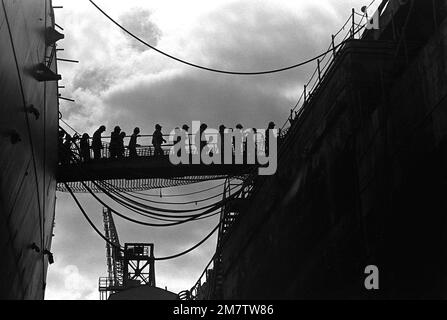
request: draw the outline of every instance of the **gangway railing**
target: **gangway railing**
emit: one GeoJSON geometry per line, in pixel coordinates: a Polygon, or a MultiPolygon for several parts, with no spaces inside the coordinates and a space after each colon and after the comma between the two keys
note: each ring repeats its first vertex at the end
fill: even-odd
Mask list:
{"type": "MultiPolygon", "coordinates": [[[[136,157],[145,157],[168,156],[174,153],[173,148],[176,144],[168,142],[161,145],[162,154],[158,155],[155,154],[155,147],[148,141],[152,141],[152,135],[138,135],[139,144],[136,148],[136,157]]],[[[80,163],[84,161],[81,155],[78,135],[77,135],[71,139],[73,140],[68,151],[64,146],[59,146],[61,150],[60,164],[80,163]],[[67,152],[67,156],[64,156],[63,152],[67,152]]],[[[128,158],[132,158],[128,145],[128,141],[132,136],[126,136],[124,140],[124,150],[114,158],[110,157],[112,156],[110,142],[102,142],[101,156],[101,160],[120,160],[128,158]]],[[[202,152],[197,146],[198,143],[194,143],[195,135],[189,134],[186,145],[182,149],[182,151],[191,156],[202,152]]],[[[260,152],[265,152],[265,136],[261,133],[255,133],[256,149],[260,152]]],[[[206,147],[211,152],[218,154],[220,153],[218,143],[208,143],[206,147]]],[[[95,161],[92,147],[89,151],[89,161],[95,161]]],[[[163,135],[166,141],[169,141],[171,135],[163,135]]],[[[110,139],[110,137],[103,137],[104,140],[110,139]]],[[[216,134],[210,134],[211,136],[216,134]]]]}
{"type": "MultiPolygon", "coordinates": [[[[366,9],[364,13],[360,13],[353,9],[351,14],[339,31],[331,36],[330,46],[326,49],[327,53],[317,60],[315,68],[310,78],[305,84],[302,92],[295,106],[291,109],[289,118],[288,118],[280,129],[280,134],[283,139],[286,136],[292,124],[300,117],[309,101],[317,92],[326,79],[327,76],[333,67],[340,52],[344,50],[348,41],[357,39],[358,40],[363,39],[365,34],[368,30],[365,28],[367,21],[367,11],[375,2],[374,0],[366,9]]],[[[383,9],[383,6],[379,6],[379,10],[383,9]]],[[[388,2],[388,0],[382,2],[388,2]]]]}

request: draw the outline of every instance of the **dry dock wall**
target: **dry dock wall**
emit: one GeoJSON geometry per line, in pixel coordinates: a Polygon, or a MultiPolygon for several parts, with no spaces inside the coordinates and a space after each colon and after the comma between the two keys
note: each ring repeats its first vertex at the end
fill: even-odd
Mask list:
{"type": "MultiPolygon", "coordinates": [[[[349,44],[320,89],[310,101],[302,117],[292,127],[281,148],[277,175],[259,180],[247,210],[243,211],[224,246],[223,255],[223,296],[227,299],[252,298],[266,299],[359,298],[363,299],[388,298],[444,298],[447,287],[446,264],[447,170],[447,25],[445,21],[420,49],[415,48],[411,57],[397,54],[397,42],[377,41],[357,41],[349,44]],[[378,265],[380,272],[380,291],[367,291],[364,286],[366,265],[378,265]]],[[[408,43],[409,52],[412,45],[421,45],[408,43]]]]}

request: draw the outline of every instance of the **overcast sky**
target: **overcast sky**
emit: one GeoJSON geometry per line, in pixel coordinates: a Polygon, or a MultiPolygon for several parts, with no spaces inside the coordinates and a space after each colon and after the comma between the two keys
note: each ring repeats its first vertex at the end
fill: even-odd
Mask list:
{"type": "MultiPolygon", "coordinates": [[[[135,126],[139,126],[143,134],[153,134],[155,123],[160,123],[166,132],[197,119],[217,129],[220,124],[232,127],[241,122],[245,127],[265,128],[267,123],[272,120],[282,126],[316,65],[308,66],[274,75],[240,77],[211,73],[180,64],[143,46],[127,36],[103,16],[86,0],[53,0],[53,5],[62,5],[64,9],[56,9],[56,20],[64,29],[65,38],[58,46],[64,50],[58,57],[79,60],[80,64],[59,63],[59,71],[63,76],[63,96],[75,99],[76,103],[61,102],[61,111],[66,121],[78,131],[92,133],[102,124],[106,125],[108,134],[116,124],[130,134],[135,126]]],[[[127,28],[153,45],[171,54],[194,63],[216,68],[250,72],[292,65],[324,52],[330,43],[331,35],[337,31],[348,17],[353,7],[359,11],[369,0],[152,0],[96,0],[98,4],[127,28]]],[[[46,299],[98,299],[98,277],[106,275],[105,244],[88,225],[69,196],[58,193],[53,248],[55,263],[48,268],[46,299]]],[[[217,223],[216,219],[163,230],[136,226],[116,219],[121,242],[154,242],[156,256],[170,255],[188,248],[203,238],[217,223]]],[[[213,254],[217,242],[214,238],[188,256],[175,260],[156,264],[157,285],[175,292],[191,288],[213,254]]],[[[102,207],[88,196],[80,196],[82,202],[98,227],[102,230],[102,207]]],[[[185,193],[206,188],[211,184],[162,190],[163,195],[185,193]]],[[[180,202],[188,198],[168,198],[180,202]]],[[[159,195],[161,190],[154,190],[150,194],[159,195]]]]}

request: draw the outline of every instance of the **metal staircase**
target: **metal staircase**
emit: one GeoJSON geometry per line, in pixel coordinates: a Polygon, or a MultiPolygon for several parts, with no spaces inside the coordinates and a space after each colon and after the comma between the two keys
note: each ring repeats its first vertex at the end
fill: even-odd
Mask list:
{"type": "MultiPolygon", "coordinates": [[[[223,299],[223,287],[224,275],[223,262],[222,247],[232,227],[243,208],[246,204],[246,200],[254,184],[248,184],[243,186],[243,189],[238,198],[231,202],[227,202],[225,206],[222,207],[221,212],[221,222],[219,230],[215,257],[213,263],[214,267],[210,275],[209,294],[208,299],[214,300],[223,299]]],[[[231,192],[238,183],[233,179],[227,179],[224,186],[223,199],[224,200],[231,196],[231,192]]]]}

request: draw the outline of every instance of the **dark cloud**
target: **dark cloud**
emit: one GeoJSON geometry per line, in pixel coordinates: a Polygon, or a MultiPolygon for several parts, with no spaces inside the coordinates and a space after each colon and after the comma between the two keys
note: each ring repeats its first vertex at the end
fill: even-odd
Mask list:
{"type": "Polygon", "coordinates": [[[116,83],[116,79],[114,76],[114,68],[110,66],[88,66],[82,69],[82,71],[78,72],[75,76],[72,81],[72,86],[73,90],[87,90],[93,93],[98,93],[102,92],[106,90],[116,83]]]}
{"type": "Polygon", "coordinates": [[[197,73],[188,73],[177,76],[173,79],[164,79],[148,85],[146,81],[137,81],[133,87],[124,91],[118,90],[109,94],[105,101],[113,110],[120,110],[115,116],[115,121],[121,123],[125,127],[132,127],[135,123],[150,131],[156,123],[166,124],[166,129],[169,130],[184,123],[190,123],[194,120],[200,120],[216,128],[223,123],[231,127],[241,122],[251,127],[263,127],[268,120],[280,120],[281,108],[289,103],[285,97],[278,96],[278,92],[272,92],[264,89],[255,82],[249,80],[233,81],[217,78],[210,82],[209,75],[201,75],[197,73]],[[142,118],[146,123],[140,123],[142,118]]]}
{"type": "MultiPolygon", "coordinates": [[[[199,70],[188,70],[167,76],[143,75],[129,80],[125,86],[112,88],[104,97],[104,101],[112,112],[115,121],[131,128],[136,123],[144,128],[144,123],[139,123],[143,118],[146,123],[146,128],[150,131],[155,123],[162,123],[171,128],[197,119],[216,127],[223,122],[229,126],[242,122],[251,127],[263,127],[270,120],[280,122],[294,101],[285,96],[285,90],[295,87],[297,98],[302,87],[298,87],[308,74],[305,70],[312,70],[314,65],[276,75],[256,77],[236,77],[209,73],[199,70]]],[[[301,21],[292,13],[285,11],[273,12],[264,8],[241,3],[228,6],[211,15],[200,23],[206,26],[193,32],[201,41],[201,55],[194,57],[209,65],[214,67],[247,71],[277,68],[294,64],[306,57],[311,57],[317,53],[320,44],[306,21],[301,21]],[[310,32],[301,32],[307,28],[310,32]]],[[[311,11],[311,17],[313,20],[318,13],[311,11]]]]}
{"type": "Polygon", "coordinates": [[[259,5],[255,2],[242,2],[240,3],[232,3],[207,16],[201,25],[206,25],[207,27],[198,27],[194,33],[201,39],[203,53],[207,60],[214,65],[245,71],[275,69],[295,64],[306,57],[312,57],[320,46],[329,43],[331,36],[320,31],[314,21],[326,21],[333,25],[333,17],[315,8],[308,8],[305,20],[295,13],[282,8],[273,8],[259,5]]]}

